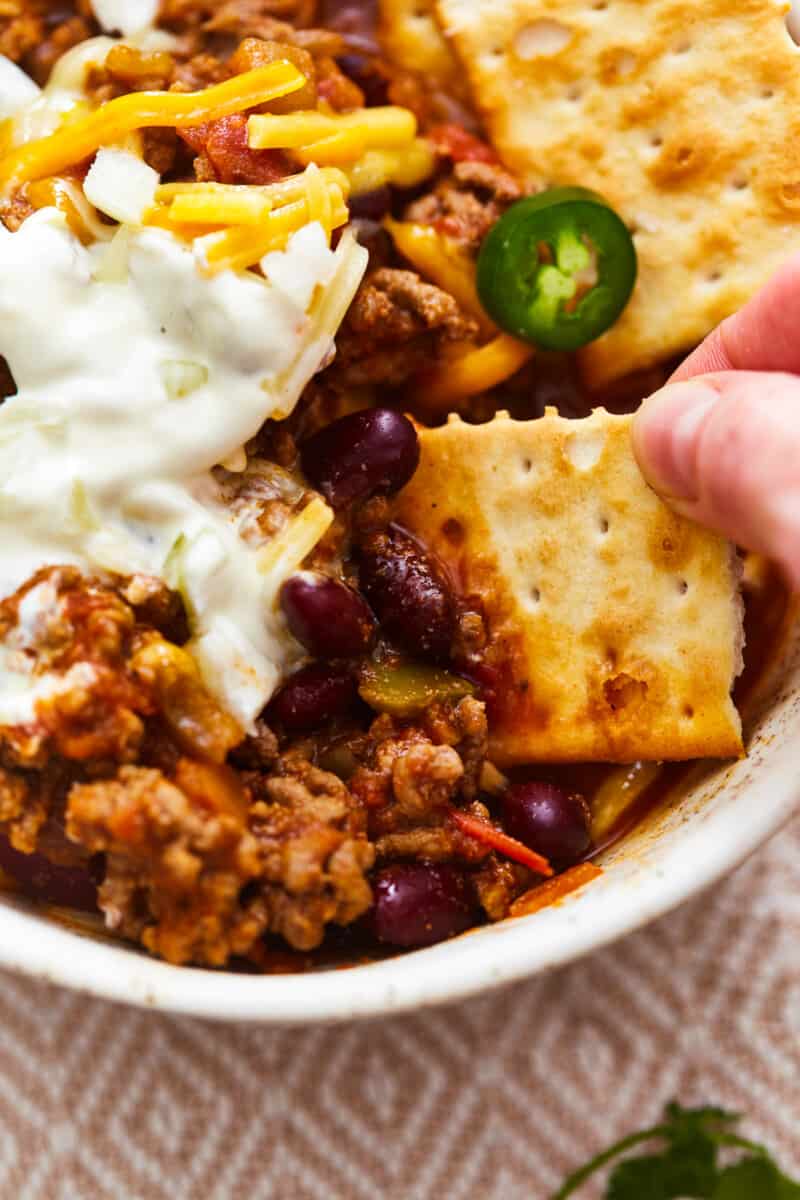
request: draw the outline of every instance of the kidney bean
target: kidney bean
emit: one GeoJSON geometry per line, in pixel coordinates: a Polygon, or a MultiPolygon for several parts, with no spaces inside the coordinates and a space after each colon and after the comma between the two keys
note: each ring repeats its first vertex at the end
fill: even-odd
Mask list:
{"type": "Polygon", "coordinates": [[[374,57],[355,53],[340,55],[336,60],[339,67],[363,92],[367,106],[380,106],[388,104],[389,77],[385,69],[381,69],[379,63],[374,57]]]}
{"type": "Polygon", "coordinates": [[[280,723],[288,732],[300,732],[314,729],[349,711],[357,699],[356,682],[348,672],[335,670],[323,664],[313,663],[292,674],[267,707],[267,721],[280,723]]]}
{"type": "Polygon", "coordinates": [[[359,577],[362,590],[388,636],[416,654],[438,660],[446,659],[449,654],[456,628],[456,612],[452,591],[443,571],[412,537],[396,526],[390,526],[386,532],[369,535],[362,544],[359,555],[359,577]]]}
{"type": "Polygon", "coordinates": [[[351,220],[366,219],[373,221],[380,221],[390,209],[392,200],[391,189],[387,186],[383,186],[372,191],[353,196],[347,201],[351,220]]]}
{"type": "Polygon", "coordinates": [[[375,628],[375,620],[367,604],[358,593],[339,580],[315,571],[302,571],[289,578],[281,588],[280,602],[291,632],[316,657],[343,658],[360,655],[370,646],[375,628]]]}
{"type": "Polygon", "coordinates": [[[303,470],[311,483],[334,508],[341,508],[352,502],[363,500],[374,493],[397,491],[411,478],[419,462],[419,446],[416,432],[412,424],[405,416],[391,409],[375,408],[360,411],[341,418],[324,427],[301,444],[300,453],[303,470]]]}
{"type": "Polygon", "coordinates": [[[50,904],[91,912],[98,912],[97,897],[97,872],[90,867],[57,865],[40,853],[26,854],[15,850],[5,837],[0,837],[0,867],[16,880],[26,895],[50,904]]]}
{"type": "Polygon", "coordinates": [[[591,846],[590,823],[590,811],[582,795],[568,792],[550,783],[532,781],[511,786],[501,800],[503,824],[509,834],[546,857],[559,868],[572,865],[585,855],[591,846]]]}
{"type": "Polygon", "coordinates": [[[448,865],[398,863],[381,869],[373,878],[374,906],[369,920],[377,940],[401,947],[426,946],[453,936],[469,928],[474,923],[475,909],[465,877],[461,872],[448,865]]]}

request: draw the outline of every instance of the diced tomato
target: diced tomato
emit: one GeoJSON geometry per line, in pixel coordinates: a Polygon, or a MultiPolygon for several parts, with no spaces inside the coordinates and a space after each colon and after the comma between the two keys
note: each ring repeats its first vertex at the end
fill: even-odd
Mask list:
{"type": "Polygon", "coordinates": [[[247,140],[247,117],[243,114],[236,114],[191,128],[179,129],[179,134],[195,152],[205,154],[219,181],[225,183],[244,183],[261,185],[273,183],[293,173],[294,169],[286,154],[279,150],[250,149],[247,140]]]}
{"type": "Polygon", "coordinates": [[[450,123],[435,126],[428,131],[427,135],[442,156],[451,158],[455,162],[479,162],[497,164],[499,160],[494,150],[485,142],[464,130],[460,125],[450,123]]]}

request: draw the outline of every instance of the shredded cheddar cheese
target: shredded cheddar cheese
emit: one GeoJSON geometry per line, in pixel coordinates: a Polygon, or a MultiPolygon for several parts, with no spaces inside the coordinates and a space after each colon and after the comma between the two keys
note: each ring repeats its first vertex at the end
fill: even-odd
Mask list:
{"type": "Polygon", "coordinates": [[[461,307],[478,321],[485,336],[490,337],[499,331],[483,309],[478,296],[475,280],[475,264],[453,240],[441,234],[434,227],[410,222],[399,222],[387,217],[385,224],[399,252],[426,278],[453,296],[461,307]]]}
{"type": "MultiPolygon", "coordinates": [[[[309,204],[309,196],[304,196],[270,212],[259,226],[235,226],[198,239],[195,244],[201,269],[205,275],[213,275],[225,270],[241,270],[254,265],[267,253],[284,245],[289,235],[311,221],[320,219],[318,208],[316,217],[311,215],[314,210],[313,193],[309,204]]],[[[328,189],[330,194],[330,215],[322,223],[326,233],[347,223],[349,216],[344,196],[338,184],[331,184],[328,189]]]]}
{"type": "Polygon", "coordinates": [[[361,132],[354,129],[343,129],[335,132],[319,141],[298,148],[292,152],[299,163],[306,165],[312,163],[319,165],[341,165],[354,162],[363,155],[366,149],[366,143],[361,132]]]}
{"type": "Polygon", "coordinates": [[[349,145],[353,153],[349,161],[354,161],[367,149],[378,147],[388,149],[403,147],[415,140],[418,122],[410,110],[397,106],[383,106],[357,110],[349,113],[330,115],[314,110],[281,115],[273,114],[255,114],[248,119],[248,141],[251,149],[284,149],[301,150],[315,144],[322,144],[328,139],[340,137],[339,145],[349,145]]]}
{"type": "MultiPolygon", "coordinates": [[[[189,194],[200,194],[212,196],[237,195],[245,191],[260,194],[269,197],[274,207],[302,198],[307,192],[308,176],[306,172],[299,172],[273,184],[261,185],[227,184],[208,181],[196,182],[177,182],[160,185],[156,192],[156,200],[163,203],[168,202],[179,196],[189,194]]],[[[348,188],[348,177],[343,171],[332,167],[322,167],[319,173],[326,182],[337,184],[346,196],[348,188]]]]}
{"type": "Polygon", "coordinates": [[[372,148],[367,150],[359,160],[345,166],[353,195],[361,195],[390,184],[405,188],[416,187],[432,175],[436,166],[436,153],[431,143],[425,138],[416,138],[400,150],[372,148]]]}
{"type": "Polygon", "coordinates": [[[146,127],[189,127],[237,113],[292,93],[303,86],[306,77],[289,61],[277,61],[195,93],[145,92],[127,94],[107,102],[93,112],[75,115],[73,110],[54,133],[16,148],[0,162],[0,188],[8,191],[30,181],[57,174],[94,153],[103,145],[118,143],[135,130],[146,127]]]}
{"type": "Polygon", "coordinates": [[[448,361],[425,375],[424,395],[426,403],[433,407],[443,408],[491,389],[512,376],[534,356],[535,348],[506,334],[500,334],[484,346],[477,348],[469,348],[459,357],[448,361]]]}
{"type": "Polygon", "coordinates": [[[284,578],[299,567],[308,554],[312,551],[333,522],[334,514],[321,497],[315,496],[300,513],[292,517],[288,523],[258,555],[258,570],[263,574],[284,578]]]}
{"type": "Polygon", "coordinates": [[[425,378],[425,397],[432,407],[439,408],[462,401],[496,386],[514,374],[535,355],[535,347],[508,334],[500,334],[480,303],[475,282],[475,266],[472,260],[452,241],[432,227],[410,222],[399,222],[387,217],[385,224],[401,254],[429,280],[451,294],[463,309],[477,320],[483,336],[493,339],[480,347],[466,345],[462,352],[427,374],[425,378]]]}
{"type": "Polygon", "coordinates": [[[207,192],[187,193],[174,197],[167,214],[170,223],[195,223],[199,225],[236,225],[251,226],[261,224],[272,209],[272,202],[268,195],[254,193],[243,187],[233,187],[230,193],[219,195],[207,192]]]}
{"type": "Polygon", "coordinates": [[[28,186],[26,193],[28,199],[36,210],[52,206],[64,215],[71,230],[85,246],[98,241],[110,241],[116,228],[101,221],[94,208],[90,205],[78,183],[74,180],[55,177],[36,181],[28,186]]]}

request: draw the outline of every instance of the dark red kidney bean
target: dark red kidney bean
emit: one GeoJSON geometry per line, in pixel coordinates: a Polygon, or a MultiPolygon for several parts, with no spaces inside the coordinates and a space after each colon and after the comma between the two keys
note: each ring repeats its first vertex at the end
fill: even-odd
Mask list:
{"type": "Polygon", "coordinates": [[[355,53],[348,53],[338,57],[336,61],[341,71],[360,87],[364,94],[367,107],[388,105],[389,76],[386,71],[382,70],[374,57],[355,53]]]}
{"type": "Polygon", "coordinates": [[[375,620],[367,604],[358,593],[339,580],[315,571],[302,571],[289,578],[281,588],[280,603],[292,634],[314,655],[321,658],[346,658],[362,654],[369,646],[375,633],[375,620]]]}
{"type": "Polygon", "coordinates": [[[386,532],[374,534],[366,538],[359,551],[359,578],[362,591],[376,614],[387,636],[415,654],[441,660],[448,657],[456,630],[456,611],[452,591],[443,571],[412,537],[396,526],[390,526],[386,532]]]}
{"type": "Polygon", "coordinates": [[[532,781],[511,786],[502,798],[502,815],[504,827],[509,834],[546,857],[556,866],[565,867],[573,864],[583,857],[591,847],[590,812],[585,800],[581,795],[569,792],[549,783],[532,781]]]}
{"type": "Polygon", "coordinates": [[[411,478],[419,462],[419,444],[414,426],[405,416],[391,409],[375,408],[360,411],[341,418],[324,427],[302,444],[300,450],[302,468],[310,482],[334,508],[341,508],[350,503],[363,500],[376,492],[395,492],[411,478]]]}
{"type": "Polygon", "coordinates": [[[474,923],[475,909],[470,890],[463,873],[448,865],[398,863],[381,869],[372,879],[374,902],[369,922],[375,935],[381,942],[405,948],[426,946],[446,939],[466,930],[474,923]]]}
{"type": "Polygon", "coordinates": [[[91,912],[98,912],[97,897],[97,872],[90,867],[74,867],[55,864],[40,853],[24,854],[14,849],[5,837],[0,837],[0,865],[19,885],[24,894],[50,904],[91,912]]]}
{"type": "Polygon", "coordinates": [[[348,207],[351,220],[364,219],[378,222],[390,211],[392,200],[391,189],[387,186],[383,186],[372,191],[350,197],[348,201],[348,207]]]}
{"type": "Polygon", "coordinates": [[[394,249],[391,236],[380,221],[363,217],[358,217],[350,220],[348,227],[360,245],[367,249],[370,256],[369,263],[369,269],[374,270],[391,265],[394,257],[394,249]]]}
{"type": "Polygon", "coordinates": [[[322,664],[314,663],[294,673],[269,704],[266,713],[267,720],[280,722],[288,732],[298,732],[315,729],[325,724],[337,716],[347,713],[353,706],[357,698],[356,682],[347,671],[336,671],[322,664]]]}

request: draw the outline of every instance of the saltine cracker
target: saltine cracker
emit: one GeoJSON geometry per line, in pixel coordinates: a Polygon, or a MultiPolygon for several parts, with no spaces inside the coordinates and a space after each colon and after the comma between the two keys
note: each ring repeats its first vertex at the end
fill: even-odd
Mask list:
{"type": "Polygon", "coordinates": [[[630,440],[630,418],[597,410],[588,418],[572,422],[549,408],[543,418],[520,423],[503,414],[488,424],[470,425],[453,416],[444,427],[420,430],[421,464],[398,500],[397,519],[422,539],[448,566],[463,595],[479,596],[489,629],[489,687],[497,686],[491,724],[491,754],[500,765],[530,762],[673,760],[741,755],[741,725],[730,691],[742,664],[742,614],[735,549],[726,541],[673,513],[646,484],[635,461],[630,440]]]}
{"type": "Polygon", "coordinates": [[[382,46],[392,62],[425,78],[431,86],[437,85],[463,100],[467,100],[467,90],[461,65],[437,23],[433,0],[379,0],[379,33],[382,46]]]}
{"type": "Polygon", "coordinates": [[[701,340],[720,320],[740,307],[800,244],[800,53],[786,30],[784,0],[506,0],[437,0],[437,12],[468,73],[474,98],[501,158],[531,187],[577,183],[602,193],[632,229],[639,258],[639,279],[630,304],[612,330],[580,353],[588,385],[598,387],[617,377],[684,351],[701,340]]]}

